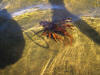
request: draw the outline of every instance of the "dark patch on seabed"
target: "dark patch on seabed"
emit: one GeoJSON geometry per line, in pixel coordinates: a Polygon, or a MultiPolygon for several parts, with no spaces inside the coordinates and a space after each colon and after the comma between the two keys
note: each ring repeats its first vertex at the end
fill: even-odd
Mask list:
{"type": "Polygon", "coordinates": [[[6,9],[2,9],[1,11],[0,9],[0,69],[3,69],[7,66],[15,63],[20,59],[24,49],[25,43],[24,37],[23,36],[22,31],[18,23],[14,20],[12,18],[9,13],[8,13],[6,9]]]}
{"type": "Polygon", "coordinates": [[[74,21],[76,18],[76,21],[74,22],[77,28],[79,28],[80,31],[88,37],[95,42],[95,43],[100,45],[100,34],[88,24],[84,21],[78,17],[69,12],[65,6],[64,1],[65,0],[49,0],[49,1],[51,4],[53,8],[53,5],[58,5],[64,8],[60,10],[59,8],[59,10],[55,9],[52,9],[53,11],[52,21],[58,21],[64,18],[65,17],[71,17],[74,21]]]}

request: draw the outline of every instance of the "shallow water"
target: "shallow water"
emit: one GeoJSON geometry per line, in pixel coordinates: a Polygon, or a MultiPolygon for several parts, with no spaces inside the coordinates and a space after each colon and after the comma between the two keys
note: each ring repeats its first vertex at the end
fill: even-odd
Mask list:
{"type": "MultiPolygon", "coordinates": [[[[32,12],[36,10],[46,10],[54,8],[55,9],[62,9],[64,8],[58,5],[56,5],[50,6],[52,5],[44,0],[42,1],[43,0],[37,1],[32,1],[32,3],[30,3],[31,1],[29,3],[26,1],[18,1],[19,5],[17,5],[17,0],[15,3],[13,0],[11,1],[7,1],[5,0],[0,3],[0,7],[1,9],[5,9],[9,10],[10,9],[9,13],[13,16],[14,16],[25,13],[26,12],[32,12]],[[14,7],[11,5],[15,4],[17,6],[14,7]],[[25,6],[23,5],[25,4],[21,2],[26,2],[25,6]],[[12,6],[11,8],[9,7],[12,6]]],[[[79,1],[75,2],[72,0],[73,3],[70,2],[72,1],[67,2],[69,1],[65,1],[65,6],[68,6],[66,8],[73,14],[77,16],[99,16],[100,8],[99,4],[100,6],[100,1],[99,0],[93,1],[88,0],[86,1],[85,2],[90,2],[85,4],[87,5],[85,5],[84,0],[83,2],[82,0],[78,2],[79,1]],[[80,8],[75,8],[79,5],[80,8]],[[82,7],[82,11],[81,9],[82,7]]]]}
{"type": "MultiPolygon", "coordinates": [[[[100,10],[98,2],[100,0],[81,0],[77,1],[73,0],[64,0],[65,5],[60,5],[59,2],[55,2],[61,0],[48,0],[50,1],[42,0],[29,0],[31,1],[25,0],[3,0],[0,4],[0,32],[0,60],[0,75],[100,75],[100,45],[100,16],[99,14],[100,10]],[[42,35],[41,36],[43,27],[39,26],[40,21],[45,21],[43,20],[49,21],[53,21],[53,19],[61,20],[62,18],[67,16],[68,17],[72,17],[72,20],[76,20],[73,24],[73,30],[68,29],[68,32],[73,36],[73,40],[72,45],[67,44],[66,46],[58,39],[57,43],[52,39],[42,35]],[[97,3],[93,5],[92,3],[95,3],[96,1],[97,3]],[[54,1],[54,3],[51,2],[54,1]],[[65,15],[68,14],[70,15],[65,15]]],[[[65,41],[69,39],[71,38],[67,38],[65,41]]],[[[63,38],[63,36],[59,35],[60,36],[63,38]]]]}

